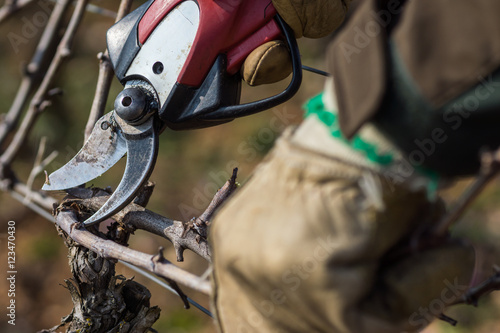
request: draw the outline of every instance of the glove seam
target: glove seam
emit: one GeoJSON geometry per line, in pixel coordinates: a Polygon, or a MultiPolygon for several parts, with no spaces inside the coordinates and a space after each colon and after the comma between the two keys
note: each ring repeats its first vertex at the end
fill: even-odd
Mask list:
{"type": "Polygon", "coordinates": [[[258,72],[259,72],[259,68],[265,57],[271,50],[281,45],[282,44],[274,44],[266,50],[260,58],[251,77],[250,83],[252,86],[255,82],[256,77],[258,72]]]}
{"type": "Polygon", "coordinates": [[[346,0],[341,0],[344,10],[344,12],[347,12],[348,10],[348,6],[346,2],[346,0]]]}

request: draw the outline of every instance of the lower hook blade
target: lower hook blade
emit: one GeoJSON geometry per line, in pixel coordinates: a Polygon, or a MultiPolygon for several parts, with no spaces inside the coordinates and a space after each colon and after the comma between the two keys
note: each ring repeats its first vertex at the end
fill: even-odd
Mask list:
{"type": "Polygon", "coordinates": [[[134,197],[143,184],[147,181],[154,167],[158,152],[158,134],[153,125],[153,118],[150,118],[145,125],[150,128],[138,135],[130,135],[124,134],[127,146],[127,159],[125,171],[121,181],[117,188],[105,204],[93,215],[84,222],[84,225],[89,225],[101,222],[111,216],[123,209],[134,197]]]}

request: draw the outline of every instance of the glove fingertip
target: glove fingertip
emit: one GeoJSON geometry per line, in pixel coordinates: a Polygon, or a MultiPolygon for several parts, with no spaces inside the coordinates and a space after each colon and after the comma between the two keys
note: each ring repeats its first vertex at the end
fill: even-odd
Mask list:
{"type": "Polygon", "coordinates": [[[253,51],[246,59],[242,67],[241,74],[244,81],[251,86],[274,83],[285,79],[292,71],[291,58],[284,42],[280,41],[272,41],[262,45],[253,51]]]}

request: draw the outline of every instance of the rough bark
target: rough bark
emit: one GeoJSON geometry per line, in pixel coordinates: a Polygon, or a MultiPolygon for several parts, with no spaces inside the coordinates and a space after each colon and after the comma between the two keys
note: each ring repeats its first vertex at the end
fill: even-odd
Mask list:
{"type": "MultiPolygon", "coordinates": [[[[60,233],[69,249],[69,264],[71,268],[72,278],[64,281],[73,301],[73,309],[70,314],[61,320],[61,324],[50,329],[40,332],[53,332],[60,331],[61,327],[65,328],[67,332],[92,332],[98,333],[102,332],[131,333],[148,332],[159,317],[161,310],[156,306],[150,306],[151,295],[148,289],[131,279],[115,275],[115,260],[107,259],[73,241],[65,232],[59,229],[60,233]]],[[[129,235],[126,231],[117,227],[117,224],[113,224],[106,235],[98,235],[119,243],[126,243],[129,235]]],[[[95,229],[92,233],[98,233],[95,229]]]]}

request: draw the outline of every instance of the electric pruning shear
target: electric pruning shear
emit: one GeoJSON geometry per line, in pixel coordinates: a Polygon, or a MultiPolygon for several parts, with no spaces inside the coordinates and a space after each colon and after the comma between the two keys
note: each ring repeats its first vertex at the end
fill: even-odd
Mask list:
{"type": "Polygon", "coordinates": [[[153,170],[158,152],[158,136],[167,127],[175,130],[200,128],[217,125],[271,108],[288,100],[295,94],[301,84],[302,68],[297,44],[292,31],[279,16],[269,0],[150,0],[112,26],[107,33],[107,49],[117,77],[124,86],[124,90],[116,97],[113,110],[98,120],[90,136],[80,151],[65,165],[51,174],[42,190],[60,190],[72,188],[88,182],[101,175],[127,154],[126,167],[121,182],[106,203],[93,215],[84,221],[84,225],[99,223],[124,208],[134,197],[153,170]],[[240,105],[241,79],[239,72],[243,62],[250,52],[262,44],[275,39],[286,40],[291,55],[293,74],[288,87],[278,95],[240,105]]]}

